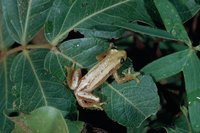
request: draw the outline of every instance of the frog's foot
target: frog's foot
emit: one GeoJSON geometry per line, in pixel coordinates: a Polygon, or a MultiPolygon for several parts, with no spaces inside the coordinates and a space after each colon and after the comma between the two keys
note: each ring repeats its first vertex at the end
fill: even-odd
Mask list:
{"type": "Polygon", "coordinates": [[[132,73],[131,70],[132,72],[132,68],[128,68],[128,73],[127,74],[125,73],[121,73],[125,75],[125,78],[132,80],[136,80],[137,84],[138,83],[140,82],[138,78],[136,78],[142,74],[140,72],[136,72],[132,73]]]}
{"type": "Polygon", "coordinates": [[[78,102],[80,106],[84,108],[88,108],[100,110],[103,110],[102,105],[106,104],[105,103],[93,102],[82,99],[77,99],[78,102]]]}
{"type": "Polygon", "coordinates": [[[105,105],[107,103],[105,102],[101,102],[103,103],[93,104],[93,108],[101,110],[103,110],[102,105],[105,105]]]}
{"type": "Polygon", "coordinates": [[[117,72],[113,74],[113,75],[115,79],[118,83],[122,83],[132,80],[136,80],[137,84],[138,83],[140,82],[138,78],[137,78],[140,74],[140,72],[131,73],[131,68],[129,68],[128,71],[128,73],[122,73],[125,75],[123,77],[119,77],[119,74],[118,76],[117,72]]]}

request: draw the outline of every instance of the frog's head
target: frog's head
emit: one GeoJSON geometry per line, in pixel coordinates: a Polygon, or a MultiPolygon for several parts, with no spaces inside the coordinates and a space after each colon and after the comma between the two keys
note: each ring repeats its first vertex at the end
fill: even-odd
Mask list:
{"type": "Polygon", "coordinates": [[[112,55],[113,59],[113,60],[117,60],[117,62],[120,61],[118,62],[123,63],[127,58],[127,54],[125,50],[123,50],[111,49],[111,51],[110,51],[112,55]]]}

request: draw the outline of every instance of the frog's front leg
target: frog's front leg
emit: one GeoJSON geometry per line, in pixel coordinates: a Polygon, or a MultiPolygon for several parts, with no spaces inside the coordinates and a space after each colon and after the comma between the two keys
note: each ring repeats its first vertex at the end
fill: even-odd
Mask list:
{"type": "Polygon", "coordinates": [[[75,70],[75,64],[73,63],[72,67],[65,66],[65,67],[67,71],[67,83],[71,90],[76,90],[79,84],[79,82],[82,76],[81,71],[80,69],[75,70]]]}
{"type": "Polygon", "coordinates": [[[128,69],[128,74],[124,74],[124,76],[122,77],[119,76],[116,70],[115,74],[114,72],[113,75],[114,79],[118,82],[116,83],[122,83],[132,80],[136,80],[137,84],[138,83],[140,82],[138,78],[137,78],[140,74],[140,72],[137,72],[133,74],[131,72],[131,68],[128,69]]]}

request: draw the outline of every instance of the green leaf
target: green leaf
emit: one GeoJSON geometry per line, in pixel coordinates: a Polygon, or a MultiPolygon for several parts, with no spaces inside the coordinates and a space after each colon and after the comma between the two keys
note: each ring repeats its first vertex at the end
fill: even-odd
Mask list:
{"type": "Polygon", "coordinates": [[[84,38],[80,39],[76,39],[64,42],[59,46],[58,50],[54,50],[49,52],[46,57],[45,60],[45,68],[51,73],[62,81],[66,79],[66,72],[64,68],[64,66],[72,66],[72,63],[75,63],[77,67],[82,68],[90,68],[97,62],[96,57],[98,55],[105,51],[109,48],[109,43],[99,39],[95,38],[84,38]]]}
{"type": "Polygon", "coordinates": [[[132,127],[139,127],[143,121],[149,117],[157,112],[159,108],[159,97],[157,93],[157,88],[150,76],[143,76],[139,78],[141,82],[137,84],[135,81],[132,81],[121,84],[116,83],[118,82],[113,82],[110,84],[104,84],[103,88],[102,89],[103,94],[106,96],[106,103],[104,107],[106,114],[113,120],[125,126],[132,127]]]}
{"type": "Polygon", "coordinates": [[[61,112],[55,108],[46,106],[47,107],[42,107],[31,112],[32,113],[26,114],[21,114],[20,116],[16,117],[10,117],[11,120],[16,124],[15,128],[12,133],[25,133],[29,132],[38,133],[56,133],[54,132],[63,133],[73,133],[77,132],[78,133],[83,128],[83,124],[79,122],[75,122],[79,125],[76,125],[77,128],[72,127],[75,123],[68,121],[66,123],[63,117],[61,112]],[[76,132],[71,132],[71,131],[75,131],[76,132]]]}
{"type": "Polygon", "coordinates": [[[44,24],[45,21],[48,14],[49,8],[51,7],[53,0],[2,0],[3,2],[3,11],[5,19],[5,20],[10,31],[11,35],[14,39],[17,42],[24,45],[28,43],[40,29],[44,24]]]}
{"type": "Polygon", "coordinates": [[[17,95],[18,99],[16,99],[16,105],[17,107],[20,111],[29,112],[39,107],[44,106],[53,106],[63,111],[67,114],[75,108],[75,101],[73,96],[71,92],[61,83],[53,76],[48,73],[44,68],[44,60],[48,50],[40,50],[38,49],[36,50],[29,51],[25,50],[16,56],[12,64],[11,71],[11,75],[10,75],[13,82],[15,83],[17,95]]]}
{"type": "Polygon", "coordinates": [[[199,70],[200,66],[200,62],[196,54],[196,53],[197,52],[192,49],[188,49],[188,50],[181,51],[164,57],[153,62],[143,68],[142,71],[146,74],[151,74],[156,81],[161,80],[161,79],[169,77],[178,73],[182,71],[184,75],[187,97],[189,104],[189,112],[191,124],[194,131],[199,132],[200,130],[200,125],[199,127],[200,120],[199,116],[200,110],[200,89],[199,85],[200,81],[200,72],[199,70]]]}
{"type": "Polygon", "coordinates": [[[140,70],[146,74],[150,74],[156,81],[158,81],[162,79],[167,78],[176,74],[182,71],[184,66],[188,59],[187,57],[189,56],[190,52],[189,50],[185,50],[183,51],[177,52],[166,56],[156,60],[147,65],[140,70]]]}
{"type": "MultiPolygon", "coordinates": [[[[142,1],[125,0],[117,1],[112,0],[109,3],[96,0],[90,1],[84,2],[86,1],[68,1],[68,2],[61,0],[57,0],[54,4],[49,16],[48,21],[45,26],[46,36],[50,43],[56,45],[66,37],[69,32],[74,29],[79,30],[84,34],[92,36],[85,31],[93,32],[94,36],[106,37],[104,36],[111,37],[112,34],[109,31],[107,32],[103,30],[108,28],[105,27],[111,27],[115,26],[121,28],[123,28],[152,36],[164,38],[174,40],[178,40],[183,41],[190,45],[192,45],[185,31],[180,18],[176,10],[173,5],[168,2],[167,3],[169,6],[171,12],[172,9],[171,16],[172,18],[166,18],[170,16],[170,15],[164,16],[164,20],[168,21],[163,21],[165,25],[168,32],[167,34],[164,30],[156,29],[154,26],[153,28],[132,23],[130,22],[139,21],[152,25],[156,25],[152,21],[146,10],[147,7],[151,8],[151,5],[147,5],[142,1]],[[118,12],[121,10],[127,10],[131,13],[126,12],[125,14],[122,12],[118,12]],[[174,20],[174,15],[174,11],[176,14],[176,20],[174,20]],[[96,29],[96,26],[101,26],[101,28],[96,29]],[[170,20],[170,26],[167,25],[170,20]],[[73,15],[77,13],[79,15],[73,15]],[[87,8],[85,11],[85,6],[87,8]],[[126,6],[131,5],[133,6],[126,6]]],[[[198,9],[198,6],[195,6],[196,9],[192,10],[193,15],[198,9]]],[[[195,4],[192,2],[188,2],[188,7],[195,4]]],[[[180,5],[179,9],[183,9],[184,5],[180,5]]],[[[163,14],[161,9],[160,13],[162,18],[163,14]]],[[[153,9],[150,13],[155,11],[153,9]]],[[[162,9],[162,7],[159,8],[162,9]]]]}
{"type": "Polygon", "coordinates": [[[182,24],[181,18],[180,17],[177,11],[173,5],[167,0],[154,0],[154,2],[159,12],[163,22],[167,31],[176,38],[177,38],[182,41],[186,43],[189,46],[191,46],[191,42],[183,25],[182,24]]]}
{"type": "Polygon", "coordinates": [[[77,0],[70,1],[62,0],[59,0],[55,1],[49,15],[48,20],[45,26],[45,31],[47,39],[51,44],[56,45],[65,38],[70,31],[77,28],[91,28],[95,25],[114,25],[119,22],[130,22],[137,21],[139,20],[147,23],[153,25],[153,23],[144,6],[144,2],[139,0],[112,0],[108,1],[92,0],[83,1],[77,0]]]}
{"type": "Polygon", "coordinates": [[[178,12],[183,22],[185,22],[194,16],[200,9],[200,2],[199,4],[198,0],[168,0],[173,3],[176,8],[176,9],[178,12]]]}
{"type": "Polygon", "coordinates": [[[189,104],[189,115],[191,124],[194,131],[199,132],[200,132],[200,115],[199,117],[200,111],[200,62],[196,54],[196,53],[191,51],[190,53],[190,57],[183,70],[187,95],[188,100],[189,104]]]}
{"type": "Polygon", "coordinates": [[[10,35],[9,34],[4,20],[2,10],[2,5],[0,1],[0,50],[3,50],[11,46],[14,42],[10,35]]]}
{"type": "Polygon", "coordinates": [[[11,81],[9,77],[10,72],[10,68],[13,58],[14,57],[6,57],[8,58],[4,58],[2,62],[0,62],[0,98],[1,96],[0,105],[0,132],[7,133],[11,132],[10,131],[13,127],[12,123],[8,120],[4,113],[5,110],[15,108],[14,105],[14,101],[15,95],[14,97],[15,89],[13,86],[13,83],[11,81]]]}

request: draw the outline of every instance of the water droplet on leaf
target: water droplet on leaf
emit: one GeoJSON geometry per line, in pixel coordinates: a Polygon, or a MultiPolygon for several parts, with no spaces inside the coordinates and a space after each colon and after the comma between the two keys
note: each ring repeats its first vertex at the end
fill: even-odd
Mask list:
{"type": "Polygon", "coordinates": [[[195,125],[196,128],[199,128],[199,125],[195,125]]]}
{"type": "Polygon", "coordinates": [[[177,34],[176,31],[177,30],[172,29],[171,34],[175,36],[177,34]]]}
{"type": "Polygon", "coordinates": [[[200,100],[200,97],[195,97],[199,100],[200,100]]]}

